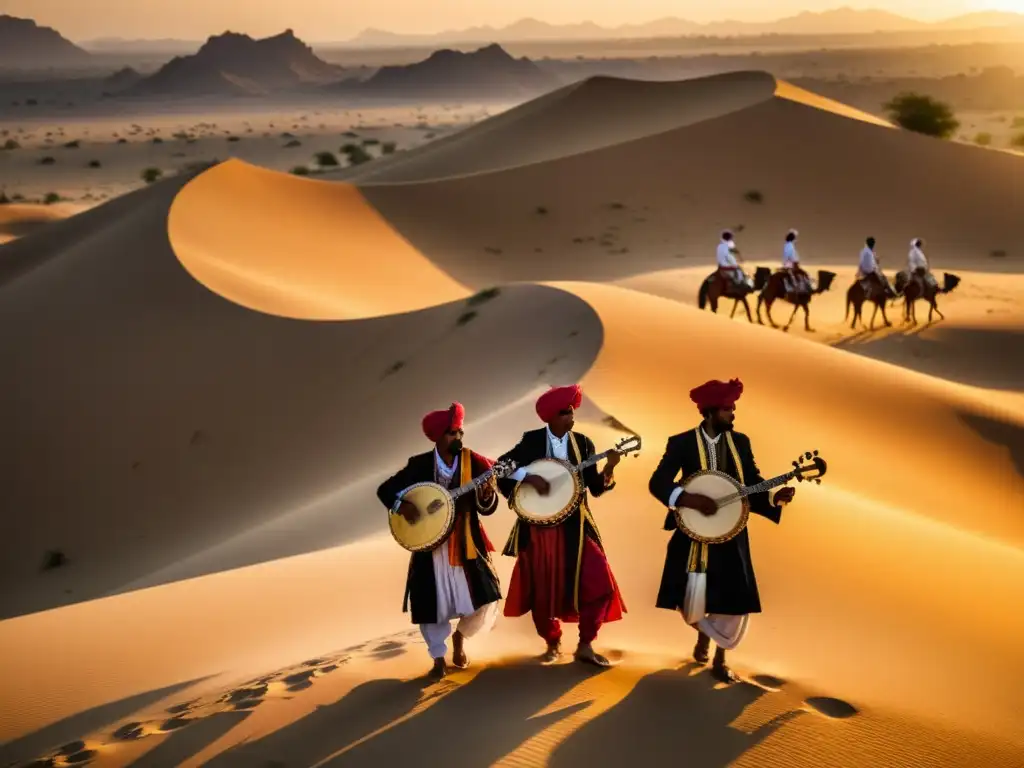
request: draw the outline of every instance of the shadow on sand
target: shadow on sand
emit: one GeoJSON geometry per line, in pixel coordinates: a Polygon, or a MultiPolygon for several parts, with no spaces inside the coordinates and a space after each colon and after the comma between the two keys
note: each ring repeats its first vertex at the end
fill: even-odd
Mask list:
{"type": "Polygon", "coordinates": [[[208,768],[230,768],[258,765],[308,766],[321,763],[326,766],[380,766],[422,762],[425,755],[444,755],[445,768],[475,768],[491,764],[552,723],[575,712],[586,704],[569,707],[544,717],[532,717],[581,682],[602,671],[572,664],[543,667],[532,662],[484,669],[464,685],[446,681],[431,687],[425,678],[405,682],[394,680],[372,681],[358,687],[338,702],[322,707],[296,723],[256,741],[241,744],[207,763],[208,768]],[[438,699],[418,714],[353,747],[356,742],[408,714],[422,699],[438,699]]]}
{"type": "Polygon", "coordinates": [[[691,676],[692,664],[679,669],[660,671],[644,677],[621,703],[584,725],[555,749],[548,764],[553,768],[638,765],[645,766],[686,766],[690,768],[721,768],[730,764],[801,713],[797,711],[788,712],[772,719],[751,733],[730,726],[750,705],[770,692],[753,684],[742,682],[715,690],[715,681],[705,672],[691,676]]]}
{"type": "Polygon", "coordinates": [[[145,692],[83,711],[0,746],[0,765],[7,765],[33,759],[46,752],[79,739],[85,734],[92,733],[148,707],[164,698],[184,690],[206,678],[201,678],[145,692]]]}

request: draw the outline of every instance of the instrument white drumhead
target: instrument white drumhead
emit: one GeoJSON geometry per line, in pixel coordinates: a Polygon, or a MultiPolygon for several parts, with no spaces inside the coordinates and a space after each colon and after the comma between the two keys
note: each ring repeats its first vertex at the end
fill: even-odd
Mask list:
{"type": "Polygon", "coordinates": [[[531,463],[527,468],[527,474],[537,474],[549,482],[550,488],[548,495],[542,496],[530,486],[523,483],[518,486],[515,499],[518,512],[526,517],[542,521],[554,517],[572,502],[577,492],[575,476],[558,460],[544,458],[531,463]]]}
{"type": "Polygon", "coordinates": [[[431,483],[425,483],[414,486],[406,492],[402,499],[413,504],[420,511],[420,516],[415,524],[410,524],[402,515],[395,513],[390,514],[390,525],[393,535],[403,547],[412,551],[420,551],[433,547],[427,546],[444,535],[454,520],[454,506],[449,495],[438,485],[431,483]]]}
{"type": "MultiPolygon", "coordinates": [[[[705,516],[695,509],[681,508],[679,512],[685,526],[694,533],[704,538],[717,538],[731,534],[741,520],[743,511],[743,499],[737,499],[720,507],[713,516],[705,516]]],[[[685,492],[707,496],[716,500],[732,495],[740,488],[739,484],[726,476],[715,474],[705,474],[691,478],[684,483],[685,492]]]]}

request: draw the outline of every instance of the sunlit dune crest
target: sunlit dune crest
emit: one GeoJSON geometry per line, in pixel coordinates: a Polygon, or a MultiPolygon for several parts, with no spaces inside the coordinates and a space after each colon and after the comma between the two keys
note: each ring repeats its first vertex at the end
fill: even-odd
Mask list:
{"type": "Polygon", "coordinates": [[[841,115],[845,117],[866,122],[885,127],[894,127],[892,123],[878,117],[828,98],[823,97],[796,86],[783,80],[776,80],[775,96],[841,115]]]}
{"type": "MultiPolygon", "coordinates": [[[[301,179],[234,160],[53,224],[0,250],[11,262],[0,285],[0,355],[18,374],[0,378],[0,423],[5,424],[0,507],[18,510],[2,550],[0,762],[186,765],[395,765],[436,753],[455,766],[678,764],[858,768],[865,765],[1024,765],[1023,614],[1012,609],[1024,586],[1024,390],[1018,377],[1024,283],[1007,255],[1024,252],[1015,188],[1018,159],[921,138],[757,72],[678,83],[593,79],[538,99],[442,141],[336,182],[301,179]],[[586,400],[577,424],[603,450],[631,429],[644,437],[640,457],[622,459],[616,491],[591,503],[630,613],[603,629],[596,643],[617,665],[601,673],[570,661],[541,667],[531,620],[500,619],[494,632],[467,643],[472,666],[434,684],[422,678],[430,659],[400,605],[409,556],[390,537],[374,487],[412,454],[428,450],[419,417],[458,398],[467,407],[467,445],[494,456],[538,424],[532,402],[549,385],[581,380],[586,400]],[[688,391],[706,378],[743,379],[736,428],[750,436],[763,476],[784,473],[803,452],[817,450],[830,464],[822,485],[800,484],[778,527],[758,517],[748,523],[764,609],[731,659],[744,682],[724,687],[689,660],[695,636],[677,614],[653,608],[665,545],[664,510],[646,486],[669,437],[699,421],[688,391]],[[748,266],[775,265],[787,228],[797,226],[806,267],[837,272],[831,291],[812,300],[813,332],[750,323],[725,300],[716,314],[693,306],[722,227],[734,228],[748,266]],[[927,327],[902,326],[901,305],[886,308],[895,325],[876,332],[850,328],[842,313],[856,255],[868,230],[878,236],[887,272],[903,265],[910,236],[926,236],[937,267],[963,279],[940,303],[949,320],[927,327]],[[946,176],[926,185],[912,176],[942,160],[946,176]],[[47,549],[67,556],[62,566],[39,570],[47,549]]],[[[492,541],[502,543],[515,515],[503,505],[484,524],[492,541]]],[[[496,570],[506,588],[513,560],[495,555],[496,570]]],[[[785,322],[792,308],[780,303],[772,317],[785,322]]]]}

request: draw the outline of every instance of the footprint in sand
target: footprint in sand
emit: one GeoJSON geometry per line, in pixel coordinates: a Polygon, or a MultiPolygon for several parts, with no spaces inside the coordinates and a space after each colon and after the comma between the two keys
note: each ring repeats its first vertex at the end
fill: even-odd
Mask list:
{"type": "Polygon", "coordinates": [[[813,710],[824,716],[834,719],[844,719],[849,718],[859,713],[858,709],[847,702],[836,698],[819,696],[807,698],[804,703],[813,710]]]}
{"type": "Polygon", "coordinates": [[[403,655],[406,651],[405,643],[390,640],[381,643],[376,646],[370,654],[378,661],[388,659],[403,655]]]}

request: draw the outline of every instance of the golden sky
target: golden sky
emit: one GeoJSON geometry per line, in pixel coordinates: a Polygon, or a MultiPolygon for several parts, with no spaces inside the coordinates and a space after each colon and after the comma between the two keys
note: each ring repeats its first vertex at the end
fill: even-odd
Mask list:
{"type": "Polygon", "coordinates": [[[702,22],[723,19],[765,20],[807,11],[821,11],[841,5],[859,8],[881,8],[920,19],[937,19],[983,9],[1024,10],[1024,0],[757,0],[718,0],[714,3],[671,0],[479,0],[239,0],[0,0],[0,13],[28,17],[55,28],[74,41],[102,37],[202,39],[229,29],[262,38],[289,27],[307,41],[337,41],[347,39],[368,26],[400,32],[430,32],[483,24],[503,25],[527,16],[555,23],[590,20],[607,26],[674,16],[702,22]]]}

